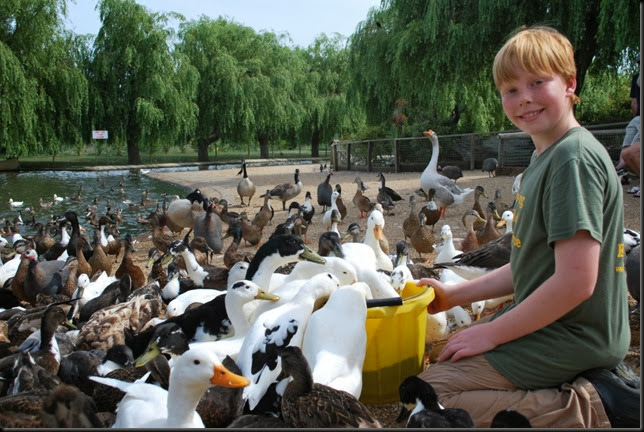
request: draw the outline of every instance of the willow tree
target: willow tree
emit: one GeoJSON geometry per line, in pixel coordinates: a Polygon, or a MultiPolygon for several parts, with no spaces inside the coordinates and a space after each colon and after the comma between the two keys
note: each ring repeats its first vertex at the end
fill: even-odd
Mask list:
{"type": "Polygon", "coordinates": [[[100,107],[95,113],[95,127],[108,130],[111,141],[127,144],[128,164],[141,164],[140,145],[156,148],[163,143],[175,143],[180,139],[191,134],[196,122],[197,108],[192,101],[196,87],[198,76],[181,57],[174,57],[168,42],[173,33],[166,26],[168,15],[150,12],[132,0],[102,0],[99,6],[99,14],[102,24],[94,43],[94,61],[92,67],[94,83],[100,94],[100,107]]]}
{"type": "Polygon", "coordinates": [[[319,157],[320,142],[328,142],[340,136],[351,128],[358,115],[347,102],[348,78],[348,51],[345,46],[346,39],[336,32],[332,37],[322,34],[302,53],[306,58],[305,86],[302,93],[306,114],[300,133],[302,139],[310,141],[311,145],[311,157],[319,157]]]}
{"type": "Polygon", "coordinates": [[[87,82],[82,72],[73,62],[70,48],[72,36],[63,32],[60,18],[65,12],[65,2],[61,0],[8,0],[0,3],[0,93],[4,95],[0,99],[0,152],[7,156],[18,156],[33,153],[48,153],[55,156],[63,146],[80,140],[80,119],[87,109],[87,82]]]}
{"type": "Polygon", "coordinates": [[[491,67],[495,54],[512,31],[523,25],[545,24],[556,28],[570,38],[573,45],[578,69],[577,92],[582,90],[586,74],[590,66],[616,70],[623,62],[624,53],[638,48],[639,11],[636,3],[625,0],[547,0],[538,2],[523,0],[462,0],[440,1],[414,0],[383,0],[381,8],[371,12],[351,39],[351,68],[359,95],[368,101],[372,119],[385,118],[395,98],[403,97],[408,100],[412,111],[426,107],[450,129],[466,131],[501,128],[509,125],[503,116],[498,97],[493,86],[491,67]],[[378,52],[384,60],[376,63],[378,52]]]}

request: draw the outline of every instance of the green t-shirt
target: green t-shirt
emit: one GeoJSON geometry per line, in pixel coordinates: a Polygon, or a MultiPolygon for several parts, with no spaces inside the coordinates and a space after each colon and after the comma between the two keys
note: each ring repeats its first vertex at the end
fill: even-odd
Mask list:
{"type": "MultiPolygon", "coordinates": [[[[535,332],[500,346],[484,355],[492,366],[520,388],[531,389],[557,386],[574,378],[579,372],[596,367],[613,368],[625,357],[630,341],[627,292],[624,268],[623,228],[623,197],[619,180],[607,151],[585,128],[578,127],[570,130],[556,143],[533,160],[523,174],[519,194],[513,233],[511,259],[516,305],[525,299],[555,272],[554,242],[570,238],[579,230],[587,230],[601,245],[598,279],[592,296],[555,322],[535,332]]],[[[494,319],[511,309],[514,304],[495,314],[494,319]]]]}

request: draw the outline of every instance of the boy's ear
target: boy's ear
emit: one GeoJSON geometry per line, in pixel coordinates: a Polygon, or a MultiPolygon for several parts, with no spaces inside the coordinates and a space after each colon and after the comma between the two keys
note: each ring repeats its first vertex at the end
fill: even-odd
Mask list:
{"type": "Polygon", "coordinates": [[[571,96],[575,94],[576,87],[577,81],[576,83],[576,78],[572,78],[568,83],[566,88],[566,92],[567,96],[571,96]]]}

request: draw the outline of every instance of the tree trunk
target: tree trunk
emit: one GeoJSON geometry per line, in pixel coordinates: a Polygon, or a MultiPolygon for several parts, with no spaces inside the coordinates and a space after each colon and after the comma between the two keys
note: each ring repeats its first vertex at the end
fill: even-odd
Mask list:
{"type": "Polygon", "coordinates": [[[311,157],[319,157],[319,148],[321,133],[320,129],[316,129],[312,135],[311,144],[311,157]]]}
{"type": "Polygon", "coordinates": [[[260,135],[258,141],[259,139],[260,149],[260,158],[264,158],[267,159],[270,157],[269,154],[269,140],[267,135],[260,135]]]}
{"type": "Polygon", "coordinates": [[[220,138],[219,134],[217,132],[213,132],[210,136],[200,139],[198,143],[198,162],[209,162],[208,152],[208,148],[210,144],[216,141],[220,138]]]}
{"type": "Polygon", "coordinates": [[[139,148],[138,144],[136,140],[132,138],[128,138],[127,142],[128,164],[131,165],[140,165],[141,163],[139,148]]]}

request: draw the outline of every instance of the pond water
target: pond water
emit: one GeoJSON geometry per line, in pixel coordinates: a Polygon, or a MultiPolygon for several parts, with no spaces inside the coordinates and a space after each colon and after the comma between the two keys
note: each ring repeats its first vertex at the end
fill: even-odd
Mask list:
{"type": "MultiPolygon", "coordinates": [[[[189,192],[184,187],[148,177],[141,173],[139,169],[128,170],[94,171],[63,171],[0,172],[0,214],[1,228],[5,229],[7,221],[11,224],[20,213],[24,222],[32,219],[29,209],[33,209],[35,220],[44,223],[48,221],[52,215],[62,215],[68,210],[76,211],[82,226],[89,230],[92,227],[86,221],[87,208],[91,205],[95,206],[99,217],[105,214],[109,205],[112,211],[122,208],[123,222],[119,224],[119,231],[122,236],[128,233],[136,236],[149,230],[149,226],[137,223],[137,215],[145,217],[156,208],[155,200],[161,205],[163,201],[163,194],[168,194],[168,203],[174,195],[184,196],[189,192]],[[147,206],[141,206],[142,193],[149,190],[147,206]],[[19,207],[12,207],[9,202],[12,198],[14,202],[22,201],[23,205],[19,207]],[[81,202],[74,201],[82,185],[81,202]],[[60,202],[54,201],[54,194],[64,199],[60,202]]],[[[20,230],[22,235],[35,233],[32,227],[26,224],[20,230]]],[[[89,231],[90,240],[94,234],[89,231]]]]}

